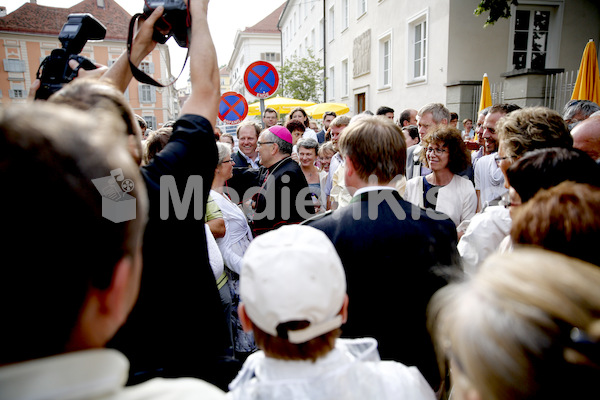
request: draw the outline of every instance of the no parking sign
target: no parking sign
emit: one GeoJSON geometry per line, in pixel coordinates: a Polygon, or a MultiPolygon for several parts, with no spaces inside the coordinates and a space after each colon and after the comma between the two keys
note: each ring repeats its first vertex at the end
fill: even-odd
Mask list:
{"type": "Polygon", "coordinates": [[[263,99],[269,97],[274,94],[278,87],[279,81],[279,76],[275,67],[270,63],[262,61],[258,61],[249,65],[244,74],[244,82],[247,89],[253,96],[263,99]]]}
{"type": "Polygon", "coordinates": [[[218,116],[220,120],[230,125],[235,125],[241,123],[246,118],[248,111],[248,106],[247,102],[243,96],[235,92],[226,92],[221,97],[218,116]]]}

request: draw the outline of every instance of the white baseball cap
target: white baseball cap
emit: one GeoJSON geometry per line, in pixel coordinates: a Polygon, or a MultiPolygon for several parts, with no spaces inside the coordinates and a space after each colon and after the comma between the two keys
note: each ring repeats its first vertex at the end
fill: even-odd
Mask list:
{"type": "Polygon", "coordinates": [[[289,331],[287,340],[292,343],[303,343],[340,327],[343,322],[340,314],[346,294],[346,279],[343,267],[335,248],[327,236],[321,231],[308,226],[296,225],[286,225],[276,230],[263,234],[252,241],[244,256],[240,280],[240,296],[248,316],[256,326],[268,334],[278,337],[277,328],[281,323],[293,321],[309,321],[310,325],[304,329],[289,331]]]}

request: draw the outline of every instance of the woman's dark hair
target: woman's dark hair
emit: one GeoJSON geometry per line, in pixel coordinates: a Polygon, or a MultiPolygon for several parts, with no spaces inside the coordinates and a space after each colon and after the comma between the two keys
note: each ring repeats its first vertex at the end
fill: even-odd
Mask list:
{"type": "Polygon", "coordinates": [[[299,121],[295,120],[289,120],[291,121],[287,122],[285,126],[290,132],[291,133],[297,130],[300,131],[304,132],[305,131],[305,127],[303,123],[299,121]]]}
{"type": "Polygon", "coordinates": [[[523,203],[529,201],[540,189],[547,189],[557,185],[564,181],[573,181],[577,183],[585,183],[600,187],[600,166],[582,150],[554,147],[552,148],[540,149],[529,152],[510,166],[506,173],[509,183],[519,195],[523,203]]]}
{"type": "Polygon", "coordinates": [[[447,126],[441,126],[428,135],[422,140],[423,150],[421,153],[421,161],[428,169],[429,166],[425,151],[430,144],[440,144],[446,147],[449,155],[448,168],[452,173],[457,174],[462,172],[468,167],[470,160],[470,155],[458,129],[447,126]]]}
{"type": "Polygon", "coordinates": [[[305,110],[301,107],[296,107],[289,113],[290,121],[292,117],[295,112],[300,111],[306,118],[304,122],[304,126],[307,127],[309,126],[309,121],[308,116],[305,110]]]}

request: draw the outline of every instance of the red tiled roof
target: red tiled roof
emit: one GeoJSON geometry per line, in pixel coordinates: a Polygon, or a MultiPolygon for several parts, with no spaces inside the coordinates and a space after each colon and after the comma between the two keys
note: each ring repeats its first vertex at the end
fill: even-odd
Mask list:
{"type": "Polygon", "coordinates": [[[26,3],[11,13],[4,17],[0,17],[0,31],[18,32],[40,34],[58,36],[62,27],[67,20],[68,15],[74,13],[90,13],[107,28],[106,39],[127,40],[128,27],[131,16],[120,5],[113,0],[104,0],[104,8],[97,7],[97,0],[84,0],[79,3],[69,8],[63,8],[43,6],[31,3],[26,3]]]}
{"type": "Polygon", "coordinates": [[[252,27],[248,27],[242,32],[247,33],[279,33],[277,25],[282,12],[286,2],[283,3],[283,4],[270,14],[252,27]]]}

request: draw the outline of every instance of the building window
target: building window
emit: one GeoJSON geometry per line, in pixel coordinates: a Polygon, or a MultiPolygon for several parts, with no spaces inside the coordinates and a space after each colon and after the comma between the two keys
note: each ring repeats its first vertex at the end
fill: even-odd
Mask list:
{"type": "Polygon", "coordinates": [[[319,48],[320,50],[323,49],[323,45],[325,37],[324,21],[325,20],[321,19],[319,25],[319,33],[320,31],[319,38],[320,38],[319,43],[319,48]]]}
{"type": "Polygon", "coordinates": [[[156,91],[154,86],[141,84],[140,86],[139,84],[139,95],[140,103],[155,103],[156,101],[156,91]]]}
{"type": "Polygon", "coordinates": [[[391,35],[387,34],[386,36],[380,39],[379,44],[379,65],[380,63],[379,71],[380,71],[379,75],[380,79],[379,86],[382,88],[387,88],[391,86],[392,57],[391,56],[391,35]]]}
{"type": "Polygon", "coordinates": [[[329,38],[327,39],[331,42],[334,38],[335,30],[335,11],[333,6],[329,9],[329,12],[328,17],[329,17],[328,24],[328,32],[329,38]]]}
{"type": "Polygon", "coordinates": [[[24,90],[20,89],[10,89],[9,92],[9,97],[13,99],[18,99],[25,98],[25,94],[24,90]]]}
{"type": "Polygon", "coordinates": [[[427,30],[427,22],[428,14],[427,10],[416,17],[409,21],[409,47],[409,58],[408,56],[409,64],[408,68],[409,74],[409,81],[422,80],[426,79],[427,71],[427,39],[428,35],[427,30]]]}
{"type": "Polygon", "coordinates": [[[297,27],[296,23],[297,19],[297,15],[296,12],[294,12],[292,20],[292,23],[291,28],[293,32],[294,37],[296,33],[297,28],[296,30],[296,26],[297,27]]]}
{"type": "Polygon", "coordinates": [[[335,71],[334,67],[330,67],[329,70],[329,76],[327,81],[328,83],[328,95],[330,99],[334,99],[335,97],[335,71]]]}
{"type": "Polygon", "coordinates": [[[143,72],[147,74],[153,74],[154,72],[154,63],[146,61],[144,61],[140,64],[140,68],[139,69],[143,72]]]}
{"type": "Polygon", "coordinates": [[[367,0],[358,0],[357,5],[358,3],[358,7],[357,18],[359,18],[364,14],[367,12],[367,0]]]}
{"type": "Polygon", "coordinates": [[[261,53],[261,59],[262,61],[273,62],[279,62],[280,60],[280,53],[270,52],[266,52],[268,53],[261,53]]]}
{"type": "Polygon", "coordinates": [[[143,118],[146,122],[147,126],[147,129],[154,130],[155,130],[158,128],[156,122],[156,117],[152,115],[144,115],[143,118]]]}
{"type": "Polygon", "coordinates": [[[4,70],[7,72],[25,72],[26,69],[25,62],[21,60],[17,59],[5,59],[3,60],[4,64],[4,70]]]}
{"type": "Polygon", "coordinates": [[[349,93],[349,83],[348,79],[349,79],[348,59],[346,59],[342,61],[341,79],[342,79],[341,83],[342,93],[341,92],[342,97],[347,97],[349,93]]]}
{"type": "Polygon", "coordinates": [[[349,0],[342,0],[342,30],[348,29],[349,25],[349,0]]]}
{"type": "Polygon", "coordinates": [[[509,65],[509,69],[515,70],[524,69],[531,69],[540,70],[557,66],[558,50],[556,44],[560,42],[560,37],[562,22],[562,10],[560,6],[547,6],[535,4],[530,6],[522,5],[513,8],[513,15],[511,23],[512,39],[509,65]]]}

